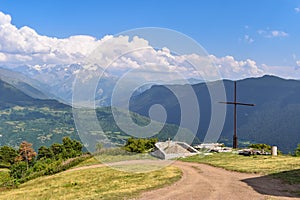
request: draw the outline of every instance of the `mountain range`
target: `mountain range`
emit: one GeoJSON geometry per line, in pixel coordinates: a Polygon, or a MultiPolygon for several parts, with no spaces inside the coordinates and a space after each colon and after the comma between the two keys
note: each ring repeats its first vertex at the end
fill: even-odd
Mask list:
{"type": "MultiPolygon", "coordinates": [[[[273,76],[268,75],[258,78],[250,78],[237,81],[237,100],[241,102],[252,103],[257,106],[251,107],[238,106],[238,130],[239,146],[246,146],[250,143],[266,143],[272,145],[276,145],[285,153],[292,152],[300,141],[300,93],[300,81],[296,80],[288,80],[273,76]]],[[[1,110],[6,109],[12,109],[19,105],[21,108],[33,107],[41,112],[42,107],[47,107],[54,112],[57,110],[67,110],[68,123],[73,120],[70,105],[72,98],[72,87],[76,74],[76,70],[82,70],[83,66],[77,64],[75,65],[63,65],[40,68],[25,66],[17,67],[11,70],[4,68],[0,68],[0,91],[2,95],[0,96],[1,110]]],[[[134,113],[138,113],[138,118],[149,117],[149,110],[152,105],[156,104],[160,104],[166,109],[167,115],[167,124],[174,124],[173,131],[179,126],[181,118],[180,106],[178,101],[170,89],[175,88],[180,91],[183,98],[189,98],[189,94],[186,92],[188,87],[192,87],[195,92],[200,109],[200,116],[199,127],[195,134],[201,140],[203,140],[209,127],[211,115],[211,105],[225,99],[216,100],[211,101],[208,89],[206,84],[218,84],[218,81],[207,83],[197,79],[190,79],[190,85],[173,84],[161,83],[144,85],[135,92],[130,101],[130,110],[134,113]]],[[[115,85],[118,80],[116,76],[106,73],[100,81],[96,89],[96,105],[102,107],[110,106],[111,95],[115,85]]],[[[224,142],[227,146],[232,146],[233,124],[233,107],[230,105],[225,106],[227,111],[223,129],[221,130],[219,142],[224,142]]],[[[229,80],[223,80],[226,96],[226,101],[233,101],[233,81],[229,80]]],[[[112,133],[121,131],[114,124],[109,127],[114,127],[112,133]]],[[[106,124],[113,123],[110,117],[106,124]]],[[[62,119],[60,126],[66,122],[62,119]]],[[[74,121],[72,124],[69,128],[74,128],[74,121]]],[[[157,117],[157,121],[161,120],[157,117]]]]}
{"type": "MultiPolygon", "coordinates": [[[[126,133],[117,126],[112,111],[113,107],[105,107],[97,108],[96,111],[98,122],[102,130],[90,128],[94,125],[90,120],[85,120],[76,127],[75,125],[72,107],[53,99],[38,99],[30,96],[21,90],[30,91],[39,91],[36,93],[41,94],[41,92],[29,85],[25,88],[18,88],[0,79],[0,146],[7,145],[17,148],[22,141],[27,141],[31,143],[36,150],[42,145],[49,146],[56,142],[60,142],[65,135],[78,140],[82,139],[85,145],[89,147],[88,150],[93,150],[98,142],[102,143],[105,146],[114,146],[123,145],[131,135],[126,133]],[[79,133],[76,128],[83,125],[84,127],[83,133],[79,133]],[[87,134],[90,140],[85,140],[87,134]]],[[[177,125],[164,124],[162,130],[158,132],[155,136],[164,141],[170,138],[174,138],[179,128],[177,125]]],[[[135,123],[144,126],[150,122],[149,118],[140,115],[135,113],[129,113],[135,123]]],[[[126,117],[127,113],[120,111],[113,113],[118,116],[126,117]]],[[[93,112],[95,111],[85,108],[84,112],[93,112]]],[[[186,138],[194,135],[185,135],[186,138]]],[[[190,133],[187,129],[185,132],[190,133]]],[[[183,141],[185,138],[181,138],[183,141]]]]}
{"type": "MultiPolygon", "coordinates": [[[[97,65],[93,67],[86,67],[85,65],[77,64],[62,64],[60,65],[51,65],[33,66],[25,65],[12,68],[9,69],[5,66],[0,67],[0,79],[1,79],[11,84],[25,93],[35,98],[44,99],[50,98],[58,100],[67,104],[72,104],[73,88],[74,82],[75,80],[84,81],[88,78],[91,79],[96,77],[99,81],[98,85],[94,86],[96,91],[95,94],[95,102],[97,106],[111,106],[111,97],[116,84],[120,77],[120,73],[107,70],[105,70],[101,67],[97,65]],[[37,90],[33,92],[25,88],[29,85],[37,90]]],[[[168,81],[160,81],[159,84],[188,83],[193,84],[202,82],[204,81],[200,79],[191,78],[187,80],[173,80],[172,82],[168,81]]],[[[140,94],[156,83],[150,83],[142,86],[135,91],[134,95],[140,94]]],[[[128,84],[131,84],[131,80],[129,80],[128,84]]]]}
{"type": "MultiPolygon", "coordinates": [[[[265,143],[278,146],[284,153],[292,152],[300,141],[300,81],[296,80],[287,80],[277,77],[268,75],[258,78],[250,78],[237,81],[237,101],[256,104],[254,107],[238,106],[237,111],[237,132],[240,143],[240,146],[245,146],[251,143],[265,143]]],[[[188,92],[187,85],[170,85],[166,86],[162,85],[155,85],[143,93],[131,99],[130,106],[131,111],[147,116],[151,106],[155,104],[161,104],[165,109],[168,114],[166,122],[173,124],[180,124],[180,105],[175,96],[171,92],[172,88],[176,87],[176,90],[182,91],[182,98],[190,98],[188,92]]],[[[211,104],[219,102],[211,102],[210,96],[206,83],[191,85],[197,96],[200,109],[200,114],[201,118],[197,132],[198,137],[203,140],[207,131],[210,122],[211,114],[211,104]]],[[[227,108],[225,123],[219,141],[231,146],[233,133],[233,109],[232,105],[225,105],[227,108]]],[[[223,81],[226,93],[227,101],[233,101],[233,91],[234,85],[233,81],[227,80],[223,81]]]]}

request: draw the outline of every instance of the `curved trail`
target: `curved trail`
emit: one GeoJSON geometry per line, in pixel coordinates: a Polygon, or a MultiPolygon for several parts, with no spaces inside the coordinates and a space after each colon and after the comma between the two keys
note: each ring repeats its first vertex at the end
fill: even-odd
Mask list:
{"type": "Polygon", "coordinates": [[[292,195],[286,191],[285,186],[289,187],[278,180],[270,178],[263,178],[255,184],[262,189],[260,194],[241,180],[251,179],[261,177],[260,175],[233,172],[203,164],[180,162],[175,162],[173,165],[180,168],[183,172],[183,176],[181,180],[170,186],[156,190],[146,192],[138,199],[145,200],[151,199],[172,200],[188,200],[192,199],[215,200],[244,200],[287,199],[296,199],[288,196],[292,195]],[[261,193],[268,194],[275,194],[273,195],[263,195],[261,193]]]}
{"type": "MultiPolygon", "coordinates": [[[[170,186],[146,192],[136,199],[145,200],[150,200],[154,199],[163,200],[190,200],[194,199],[213,200],[250,200],[293,199],[300,199],[291,196],[294,196],[287,191],[295,190],[295,186],[284,184],[279,180],[254,174],[249,174],[229,171],[203,164],[195,163],[190,163],[177,161],[171,164],[182,170],[182,178],[178,181],[170,186]],[[251,183],[250,187],[246,182],[251,183]],[[256,187],[256,190],[252,189],[256,187]]],[[[148,164],[158,164],[165,161],[151,161],[144,160],[142,161],[125,161],[112,164],[115,165],[148,164]]],[[[102,164],[97,164],[99,165],[85,166],[69,170],[67,171],[72,171],[85,169],[89,169],[106,166],[102,164]]]]}

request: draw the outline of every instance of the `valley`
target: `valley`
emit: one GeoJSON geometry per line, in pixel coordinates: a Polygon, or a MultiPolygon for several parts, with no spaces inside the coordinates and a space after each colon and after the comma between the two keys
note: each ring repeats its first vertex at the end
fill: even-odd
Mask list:
{"type": "MultiPolygon", "coordinates": [[[[241,147],[247,146],[251,143],[266,143],[270,145],[277,145],[283,153],[293,152],[300,140],[300,136],[299,132],[300,128],[298,121],[300,120],[300,102],[298,92],[300,89],[300,81],[283,79],[273,76],[266,76],[259,78],[250,78],[238,81],[238,101],[251,102],[257,105],[252,108],[238,108],[238,135],[241,147]]],[[[41,96],[42,92],[30,85],[26,85],[26,87],[17,87],[1,80],[0,85],[1,94],[4,94],[0,97],[1,117],[1,142],[13,145],[14,141],[19,142],[26,137],[31,138],[39,138],[38,144],[48,144],[51,140],[56,141],[67,135],[78,139],[78,137],[73,120],[72,109],[69,105],[61,103],[57,100],[37,99],[33,97],[41,96]]],[[[135,122],[147,123],[148,113],[150,107],[155,104],[160,104],[165,107],[167,114],[167,125],[163,132],[168,132],[165,136],[159,135],[162,140],[167,140],[171,135],[175,133],[180,122],[180,106],[176,98],[166,87],[174,88],[183,92],[182,98],[189,98],[184,92],[188,86],[182,85],[153,85],[142,90],[132,96],[129,109],[133,112],[138,114],[133,116],[135,122]]],[[[200,83],[191,85],[197,96],[199,105],[201,118],[197,132],[192,133],[198,135],[193,144],[203,141],[211,121],[211,105],[218,102],[211,102],[207,84],[215,84],[213,83],[200,83]]],[[[111,114],[110,107],[101,107],[97,109],[99,121],[104,127],[105,134],[112,140],[114,144],[123,144],[128,137],[128,135],[121,131],[114,123],[114,119],[111,114]]],[[[218,141],[230,146],[233,132],[233,112],[231,106],[226,106],[226,119],[218,141]]],[[[231,101],[233,97],[233,82],[229,80],[224,80],[224,85],[226,93],[226,100],[231,101]]],[[[14,83],[19,83],[20,74],[16,75],[15,72],[9,74],[11,81],[14,77],[14,83]]],[[[115,83],[99,84],[99,87],[112,88],[115,83]]],[[[105,94],[109,100],[111,95],[109,92],[105,94]]],[[[191,123],[197,123],[191,119],[191,123]]]]}

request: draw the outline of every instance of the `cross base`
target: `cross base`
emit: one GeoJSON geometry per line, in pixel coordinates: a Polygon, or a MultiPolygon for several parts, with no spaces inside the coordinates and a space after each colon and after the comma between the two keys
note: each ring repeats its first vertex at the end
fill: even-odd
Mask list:
{"type": "Polygon", "coordinates": [[[233,136],[233,148],[236,149],[238,148],[238,140],[237,136],[233,136]]]}

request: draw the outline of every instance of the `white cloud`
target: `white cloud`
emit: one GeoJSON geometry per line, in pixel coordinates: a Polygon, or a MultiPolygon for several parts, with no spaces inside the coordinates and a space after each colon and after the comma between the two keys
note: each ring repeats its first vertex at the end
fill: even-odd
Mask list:
{"type": "Polygon", "coordinates": [[[287,37],[288,35],[286,32],[282,31],[273,30],[272,32],[271,30],[271,36],[274,37],[287,37]]]}
{"type": "Polygon", "coordinates": [[[283,31],[275,30],[259,30],[257,31],[259,35],[261,35],[266,38],[275,38],[284,37],[288,37],[289,35],[289,34],[283,31]]]}
{"type": "Polygon", "coordinates": [[[72,36],[68,38],[60,39],[39,35],[36,31],[29,27],[25,26],[18,29],[18,28],[10,23],[11,19],[9,15],[5,15],[0,12],[0,52],[6,56],[5,61],[2,56],[0,62],[4,60],[6,65],[21,65],[26,64],[30,65],[45,64],[61,64],[82,63],[97,47],[97,57],[103,59],[107,62],[111,59],[120,54],[120,52],[124,53],[133,49],[140,48],[148,46],[148,42],[142,38],[134,37],[130,42],[128,36],[122,36],[116,37],[110,36],[106,36],[99,40],[93,37],[82,35],[72,36]]]}
{"type": "Polygon", "coordinates": [[[244,39],[245,42],[250,44],[254,42],[254,39],[249,36],[250,35],[246,35],[245,34],[244,39]]]}
{"type": "Polygon", "coordinates": [[[68,38],[61,39],[39,35],[36,31],[31,28],[26,26],[18,28],[11,23],[11,17],[0,12],[0,52],[5,55],[6,59],[4,61],[2,54],[0,61],[1,62],[5,61],[5,65],[10,65],[27,64],[32,65],[41,64],[66,64],[79,62],[91,53],[93,49],[112,36],[107,36],[100,40],[96,40],[94,37],[88,36],[72,36],[68,38]],[[27,63],[22,62],[27,61],[27,63]]]}
{"type": "Polygon", "coordinates": [[[299,68],[300,66],[300,60],[298,60],[297,62],[296,60],[296,64],[299,68]]]}
{"type": "Polygon", "coordinates": [[[294,10],[298,13],[300,12],[300,7],[296,7],[294,10]]]}
{"type": "Polygon", "coordinates": [[[239,79],[249,77],[256,77],[264,75],[265,73],[256,63],[256,62],[250,59],[242,60],[237,60],[232,56],[227,56],[219,58],[216,57],[212,55],[211,57],[213,61],[219,68],[220,73],[223,78],[232,79],[239,79]]]}
{"type": "Polygon", "coordinates": [[[0,12],[0,25],[10,24],[11,22],[11,16],[9,15],[3,14],[5,13],[0,12]]]}
{"type": "MultiPolygon", "coordinates": [[[[289,73],[294,74],[295,69],[292,67],[282,67],[276,66],[258,65],[255,61],[250,59],[238,60],[232,56],[219,57],[212,55],[206,57],[202,55],[193,54],[185,55],[173,55],[168,48],[157,50],[150,46],[148,41],[142,38],[134,37],[131,39],[127,36],[120,36],[116,37],[110,36],[106,36],[98,40],[94,37],[82,35],[61,39],[39,35],[36,31],[31,28],[26,26],[18,28],[11,23],[11,17],[0,12],[0,65],[12,66],[27,65],[40,72],[45,68],[66,64],[83,63],[87,57],[90,62],[99,64],[97,66],[105,66],[110,63],[110,70],[116,72],[132,70],[138,69],[142,72],[148,73],[150,72],[163,74],[167,74],[171,78],[172,74],[179,74],[186,78],[195,77],[193,78],[215,79],[220,77],[230,79],[239,79],[249,77],[255,77],[270,73],[275,75],[288,76],[289,73]],[[120,55],[120,57],[116,59],[120,55]]],[[[257,32],[265,37],[288,37],[287,33],[275,30],[271,31],[261,30],[257,32]]],[[[255,42],[249,35],[245,35],[243,39],[249,43],[255,42]]],[[[297,65],[300,66],[300,61],[297,61],[297,65]]],[[[94,69],[96,65],[90,65],[94,69]]]]}

